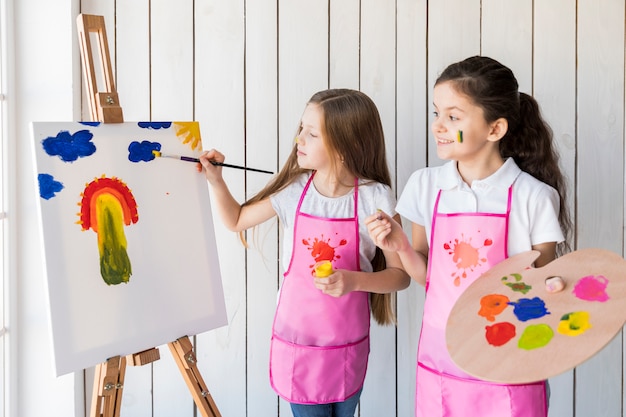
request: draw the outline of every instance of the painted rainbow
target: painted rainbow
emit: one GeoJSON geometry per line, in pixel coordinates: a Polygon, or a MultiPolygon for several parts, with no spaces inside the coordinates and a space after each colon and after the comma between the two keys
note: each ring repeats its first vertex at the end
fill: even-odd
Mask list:
{"type": "Polygon", "coordinates": [[[107,285],[115,285],[128,282],[133,272],[127,250],[127,241],[123,229],[124,225],[128,226],[138,221],[137,205],[134,197],[126,184],[116,177],[109,178],[104,175],[87,184],[85,190],[81,193],[82,199],[80,203],[81,209],[79,214],[80,218],[78,222],[84,230],[92,229],[98,236],[98,246],[100,258],[100,270],[102,277],[107,285]]]}

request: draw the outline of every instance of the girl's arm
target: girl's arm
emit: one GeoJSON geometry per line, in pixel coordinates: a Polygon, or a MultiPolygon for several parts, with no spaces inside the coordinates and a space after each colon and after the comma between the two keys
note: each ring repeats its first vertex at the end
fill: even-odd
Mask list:
{"type": "Polygon", "coordinates": [[[544,266],[556,258],[556,242],[549,242],[531,246],[533,247],[531,248],[540,252],[539,256],[534,263],[535,267],[540,267],[544,266]]]}
{"type": "Polygon", "coordinates": [[[428,244],[424,227],[423,226],[412,223],[412,243],[410,243],[400,224],[398,214],[393,218],[389,217],[386,213],[380,212],[367,218],[366,222],[370,236],[376,245],[384,251],[395,252],[400,260],[403,267],[412,278],[421,285],[425,285],[427,268],[428,250],[428,244]]]}
{"type": "Polygon", "coordinates": [[[242,231],[255,226],[267,220],[276,215],[269,198],[264,199],[253,204],[242,206],[232,195],[222,176],[222,167],[212,165],[210,161],[224,162],[224,156],[215,150],[211,150],[201,154],[199,158],[214,198],[213,197],[212,201],[224,224],[229,230],[237,232],[242,231]]]}
{"type": "MultiPolygon", "coordinates": [[[[541,267],[556,259],[556,242],[548,242],[532,246],[532,249],[540,252],[539,256],[534,263],[535,267],[541,267]]],[[[556,276],[554,277],[550,277],[545,280],[546,288],[546,292],[553,293],[561,291],[565,288],[565,281],[560,277],[556,276]]]]}
{"type": "MultiPolygon", "coordinates": [[[[323,292],[330,295],[337,297],[341,296],[353,291],[360,291],[383,294],[392,292],[402,290],[408,287],[410,283],[410,278],[403,268],[400,258],[396,252],[382,249],[386,262],[386,269],[375,272],[369,272],[342,270],[336,270],[331,275],[326,278],[315,278],[315,286],[323,292]]],[[[400,219],[397,215],[397,220],[399,223],[400,219]]]]}

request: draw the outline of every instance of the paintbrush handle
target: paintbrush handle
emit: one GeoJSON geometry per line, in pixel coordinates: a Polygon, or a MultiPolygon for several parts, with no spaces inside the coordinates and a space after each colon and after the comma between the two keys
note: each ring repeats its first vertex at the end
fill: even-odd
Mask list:
{"type": "MultiPolygon", "coordinates": [[[[273,172],[252,168],[235,165],[228,164],[215,161],[210,161],[212,165],[216,166],[220,166],[239,169],[269,174],[273,174],[273,172]]],[[[200,163],[200,161],[198,158],[186,156],[170,155],[163,155],[159,153],[159,156],[161,156],[180,159],[180,160],[189,162],[200,163]]]]}
{"type": "Polygon", "coordinates": [[[214,161],[210,161],[212,165],[239,169],[257,172],[270,174],[274,173],[269,171],[264,170],[246,167],[235,165],[228,164],[214,161]]]}

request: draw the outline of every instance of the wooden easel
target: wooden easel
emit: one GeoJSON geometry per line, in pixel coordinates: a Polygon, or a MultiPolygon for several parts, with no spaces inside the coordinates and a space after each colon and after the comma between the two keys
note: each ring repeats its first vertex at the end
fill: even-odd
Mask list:
{"type": "MultiPolygon", "coordinates": [[[[123,115],[113,77],[103,16],[86,15],[80,14],[77,19],[78,32],[84,77],[88,90],[91,120],[106,123],[123,123],[123,115]],[[90,33],[97,36],[98,54],[105,85],[103,92],[98,90],[90,33]]],[[[127,362],[136,366],[148,364],[160,359],[159,349],[152,348],[145,351],[123,357],[117,356],[110,358],[105,362],[96,366],[90,417],[119,417],[126,366],[127,362]]],[[[187,335],[167,344],[198,408],[204,417],[222,417],[196,365],[197,361],[192,344],[187,335]]]]}

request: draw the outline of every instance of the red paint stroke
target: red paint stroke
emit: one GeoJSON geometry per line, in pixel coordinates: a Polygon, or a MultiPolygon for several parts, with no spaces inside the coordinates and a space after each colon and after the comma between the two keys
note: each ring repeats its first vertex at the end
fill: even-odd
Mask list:
{"type": "Polygon", "coordinates": [[[515,337],[516,333],[516,329],[514,325],[508,322],[503,322],[488,326],[485,327],[486,331],[485,336],[487,341],[490,345],[498,347],[508,343],[511,339],[515,337]]]}
{"type": "Polygon", "coordinates": [[[590,301],[595,301],[604,302],[608,301],[609,297],[606,291],[609,281],[607,278],[601,275],[595,276],[591,275],[582,278],[577,282],[573,291],[574,295],[581,300],[590,301]]]}
{"type": "Polygon", "coordinates": [[[481,298],[480,303],[480,309],[477,315],[484,317],[491,322],[495,321],[495,317],[504,311],[508,305],[509,299],[507,296],[499,294],[490,294],[481,298]]]}
{"type": "Polygon", "coordinates": [[[127,186],[119,179],[115,177],[110,178],[104,176],[97,178],[87,185],[82,195],[81,205],[80,220],[79,222],[84,230],[92,229],[93,231],[98,232],[97,218],[96,214],[97,206],[96,202],[99,196],[103,194],[109,194],[115,196],[122,208],[124,216],[124,222],[127,226],[138,221],[137,205],[133,195],[127,186]]]}

